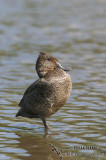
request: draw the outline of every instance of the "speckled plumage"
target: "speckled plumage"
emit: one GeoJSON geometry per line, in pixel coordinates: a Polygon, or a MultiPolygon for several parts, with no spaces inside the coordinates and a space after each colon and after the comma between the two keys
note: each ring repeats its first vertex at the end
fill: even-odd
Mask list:
{"type": "Polygon", "coordinates": [[[20,108],[21,107],[19,111],[16,116],[20,116],[32,118],[41,118],[43,122],[45,127],[47,127],[47,125],[45,119],[47,117],[48,117],[53,114],[63,106],[68,98],[70,94],[72,87],[72,82],[69,74],[66,73],[65,69],[61,66],[56,58],[47,53],[40,53],[36,63],[36,68],[38,75],[40,79],[39,79],[29,86],[26,90],[19,104],[20,108]]]}

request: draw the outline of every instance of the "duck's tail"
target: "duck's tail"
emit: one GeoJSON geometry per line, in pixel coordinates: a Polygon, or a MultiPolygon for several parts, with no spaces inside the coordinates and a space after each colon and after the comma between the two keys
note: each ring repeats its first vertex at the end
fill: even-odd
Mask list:
{"type": "Polygon", "coordinates": [[[22,117],[33,118],[40,118],[40,115],[36,114],[32,114],[25,112],[21,107],[20,109],[16,115],[15,117],[22,116],[22,117]]]}

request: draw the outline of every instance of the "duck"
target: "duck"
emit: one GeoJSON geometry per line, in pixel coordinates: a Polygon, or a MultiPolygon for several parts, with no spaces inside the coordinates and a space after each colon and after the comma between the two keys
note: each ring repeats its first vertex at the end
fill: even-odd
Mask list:
{"type": "Polygon", "coordinates": [[[66,102],[70,95],[72,88],[72,81],[70,76],[67,72],[70,70],[65,68],[59,63],[59,62],[57,58],[53,56],[49,53],[45,52],[40,52],[35,66],[39,79],[37,80],[28,87],[25,91],[21,100],[20,101],[19,106],[20,108],[17,114],[16,113],[16,117],[20,116],[24,117],[33,118],[40,118],[42,121],[45,128],[48,128],[48,124],[46,122],[46,118],[57,112],[66,102]]]}

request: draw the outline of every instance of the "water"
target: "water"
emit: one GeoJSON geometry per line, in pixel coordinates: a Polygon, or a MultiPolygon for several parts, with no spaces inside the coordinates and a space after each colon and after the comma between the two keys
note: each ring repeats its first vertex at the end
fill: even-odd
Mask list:
{"type": "Polygon", "coordinates": [[[106,97],[106,19],[106,0],[76,0],[72,1],[54,0],[55,1],[47,0],[17,0],[0,0],[0,78],[0,154],[0,160],[33,160],[37,159],[42,160],[60,160],[62,155],[64,160],[76,159],[83,160],[105,160],[106,146],[105,121],[106,97]],[[54,115],[47,119],[48,124],[52,127],[46,132],[40,119],[16,118],[15,115],[19,109],[18,104],[25,90],[32,82],[38,78],[34,67],[39,51],[48,51],[58,58],[63,66],[74,69],[71,73],[73,84],[73,88],[72,93],[66,104],[54,115]],[[76,148],[78,146],[81,148],[76,148]]]}

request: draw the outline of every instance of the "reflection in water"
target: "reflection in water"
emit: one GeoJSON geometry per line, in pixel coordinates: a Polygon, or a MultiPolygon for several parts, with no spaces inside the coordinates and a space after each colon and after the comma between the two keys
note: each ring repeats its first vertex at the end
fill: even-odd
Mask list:
{"type": "Polygon", "coordinates": [[[50,150],[49,143],[48,145],[48,140],[46,139],[41,138],[41,136],[37,136],[33,134],[23,134],[25,135],[21,135],[19,139],[18,138],[19,142],[18,148],[21,148],[27,151],[27,154],[31,157],[25,157],[25,159],[32,159],[30,160],[37,159],[43,159],[47,160],[45,159],[50,160],[48,159],[52,160],[52,152],[50,150]]]}
{"type": "MultiPolygon", "coordinates": [[[[24,157],[23,156],[24,155],[25,157],[25,159],[32,159],[30,160],[37,159],[42,159],[46,160],[63,159],[63,155],[62,157],[61,152],[62,150],[56,147],[52,144],[51,145],[51,140],[49,140],[48,136],[50,136],[49,131],[51,130],[44,128],[44,137],[40,136],[42,135],[34,134],[34,130],[33,133],[33,135],[31,132],[27,134],[24,132],[23,134],[17,133],[19,134],[15,134],[20,138],[18,138],[18,142],[17,149],[20,148],[18,149],[24,150],[24,154],[23,154],[21,157],[21,153],[18,157],[24,159],[24,157]],[[52,147],[54,146],[55,150],[59,151],[58,152],[58,155],[57,152],[54,152],[52,147]]],[[[56,143],[58,142],[55,142],[55,145],[57,145],[56,143]]],[[[54,143],[53,141],[52,143],[54,143]]],[[[55,136],[55,133],[54,134],[55,136]]]]}
{"type": "Polygon", "coordinates": [[[63,159],[105,160],[105,155],[103,155],[106,151],[105,120],[106,96],[106,64],[105,60],[106,56],[106,21],[105,19],[106,15],[105,8],[106,0],[88,0],[90,1],[80,0],[68,1],[60,0],[56,1],[42,0],[22,0],[9,0],[11,1],[1,0],[0,3],[0,73],[0,148],[0,159],[5,160],[32,160],[36,159],[43,160],[56,160],[60,159],[55,151],[54,153],[49,143],[62,150],[62,153],[75,152],[75,151],[80,154],[84,153],[95,154],[95,156],[72,156],[64,155],[63,159]],[[48,51],[58,58],[65,68],[72,68],[71,77],[72,77],[73,85],[72,95],[67,102],[61,109],[61,110],[54,115],[48,118],[48,122],[52,129],[44,130],[42,123],[39,119],[15,118],[15,115],[18,110],[18,103],[22,96],[25,89],[35,80],[37,80],[37,75],[33,66],[34,65],[40,51],[48,51]],[[98,150],[72,150],[73,146],[96,146],[98,150]],[[101,155],[96,155],[100,153],[101,155]]]}

